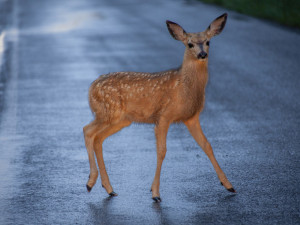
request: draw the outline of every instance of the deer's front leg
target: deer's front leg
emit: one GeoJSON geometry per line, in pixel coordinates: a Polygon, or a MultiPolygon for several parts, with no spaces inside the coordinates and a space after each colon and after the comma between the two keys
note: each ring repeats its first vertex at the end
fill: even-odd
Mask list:
{"type": "Polygon", "coordinates": [[[207,140],[201,128],[199,120],[199,115],[196,115],[195,117],[185,122],[185,124],[193,137],[200,146],[204,151],[210,160],[216,172],[221,183],[227,190],[231,192],[235,192],[235,191],[232,185],[228,180],[226,176],[220,167],[214,155],[213,150],[210,144],[207,140]]]}
{"type": "Polygon", "coordinates": [[[153,200],[157,202],[161,202],[160,193],[159,194],[160,178],[162,164],[166,154],[166,139],[169,126],[169,123],[165,121],[160,121],[155,127],[155,131],[157,150],[157,166],[155,175],[154,180],[151,187],[152,195],[153,200]]]}

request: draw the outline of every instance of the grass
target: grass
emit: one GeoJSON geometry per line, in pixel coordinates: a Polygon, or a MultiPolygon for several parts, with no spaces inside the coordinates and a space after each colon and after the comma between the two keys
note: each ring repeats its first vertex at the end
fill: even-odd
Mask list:
{"type": "Polygon", "coordinates": [[[283,25],[287,25],[287,26],[300,28],[300,0],[200,0],[200,1],[219,5],[229,9],[234,10],[240,13],[247,14],[252,16],[261,18],[266,19],[277,22],[283,25]]]}

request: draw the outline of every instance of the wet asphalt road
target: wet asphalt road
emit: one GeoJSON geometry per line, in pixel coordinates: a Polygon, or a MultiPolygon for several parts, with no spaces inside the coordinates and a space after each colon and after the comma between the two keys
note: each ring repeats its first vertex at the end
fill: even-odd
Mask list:
{"type": "Polygon", "coordinates": [[[153,203],[149,192],[156,166],[155,138],[152,125],[131,125],[104,142],[104,157],[112,185],[119,196],[110,199],[98,181],[90,194],[86,192],[85,186],[89,172],[88,159],[83,140],[82,127],[93,119],[88,107],[87,94],[89,85],[98,75],[116,71],[158,71],[180,66],[183,56],[184,46],[171,38],[165,25],[166,18],[177,22],[190,32],[202,31],[216,17],[223,13],[224,9],[192,1],[146,1],[128,0],[101,1],[91,0],[53,1],[15,0],[0,2],[3,11],[10,12],[5,26],[0,26],[5,35],[7,51],[3,74],[8,77],[2,105],[0,135],[0,224],[300,224],[300,191],[299,187],[300,169],[300,136],[299,132],[300,120],[300,78],[299,74],[300,36],[298,31],[230,12],[227,24],[222,34],[211,41],[209,69],[210,78],[206,91],[206,106],[201,118],[203,129],[213,148],[217,159],[238,193],[234,195],[228,192],[220,185],[212,166],[203,152],[196,144],[183,125],[174,125],[170,128],[167,141],[167,154],[163,167],[161,181],[162,204],[153,203]]]}

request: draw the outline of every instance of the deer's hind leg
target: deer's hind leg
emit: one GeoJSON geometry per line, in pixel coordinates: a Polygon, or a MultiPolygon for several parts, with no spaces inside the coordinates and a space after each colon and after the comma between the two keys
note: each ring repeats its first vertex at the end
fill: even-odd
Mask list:
{"type": "Polygon", "coordinates": [[[103,152],[102,145],[105,139],[110,136],[119,131],[123,128],[128,126],[132,123],[130,121],[126,121],[124,120],[114,124],[111,124],[104,129],[103,129],[96,134],[94,140],[94,144],[93,144],[100,172],[102,187],[106,190],[108,194],[112,196],[118,195],[114,192],[109,180],[109,178],[106,170],[104,161],[103,156],[103,152]]]}
{"type": "Polygon", "coordinates": [[[86,125],[83,129],[85,141],[85,143],[88,155],[90,167],[90,170],[89,179],[86,185],[88,192],[90,192],[92,188],[95,184],[97,180],[98,176],[98,171],[94,154],[94,147],[93,145],[95,136],[99,130],[103,129],[106,127],[101,127],[101,124],[96,120],[95,120],[90,123],[91,124],[86,125]]]}

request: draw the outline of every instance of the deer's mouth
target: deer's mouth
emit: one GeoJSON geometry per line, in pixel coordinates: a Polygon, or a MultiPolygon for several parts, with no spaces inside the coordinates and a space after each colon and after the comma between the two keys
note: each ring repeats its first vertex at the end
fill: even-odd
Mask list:
{"type": "Polygon", "coordinates": [[[198,54],[197,58],[200,59],[204,59],[208,57],[206,56],[208,56],[206,52],[202,51],[198,54]]]}

